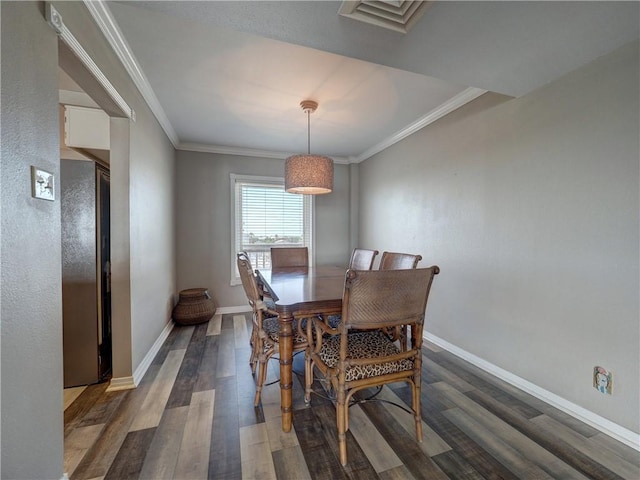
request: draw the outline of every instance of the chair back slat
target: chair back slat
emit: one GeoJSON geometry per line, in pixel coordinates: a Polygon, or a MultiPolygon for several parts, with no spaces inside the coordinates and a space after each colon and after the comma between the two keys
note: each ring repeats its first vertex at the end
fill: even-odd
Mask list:
{"type": "Polygon", "coordinates": [[[419,261],[422,260],[422,256],[418,255],[402,253],[390,252],[385,251],[382,255],[379,267],[379,270],[392,270],[411,269],[415,269],[419,261]]]}
{"type": "Polygon", "coordinates": [[[355,270],[371,270],[376,256],[379,253],[378,250],[371,250],[367,249],[355,248],[352,253],[348,268],[355,270]]]}
{"type": "Polygon", "coordinates": [[[255,307],[262,299],[258,288],[257,281],[250,262],[241,252],[237,256],[237,266],[245,293],[252,307],[255,307]]]}
{"type": "Polygon", "coordinates": [[[439,271],[437,265],[427,268],[403,270],[382,270],[360,271],[349,270],[346,275],[343,299],[342,322],[345,329],[353,328],[366,329],[386,327],[411,324],[422,325],[429,293],[433,278],[439,271]]]}
{"type": "Polygon", "coordinates": [[[308,247],[271,247],[271,264],[273,269],[293,267],[308,267],[309,263],[308,247]]]}

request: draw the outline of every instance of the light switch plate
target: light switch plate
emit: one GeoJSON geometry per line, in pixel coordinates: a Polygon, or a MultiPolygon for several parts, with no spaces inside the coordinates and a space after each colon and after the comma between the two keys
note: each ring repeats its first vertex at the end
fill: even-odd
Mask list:
{"type": "Polygon", "coordinates": [[[51,201],[55,201],[55,179],[52,173],[31,165],[32,189],[32,197],[51,201]]]}

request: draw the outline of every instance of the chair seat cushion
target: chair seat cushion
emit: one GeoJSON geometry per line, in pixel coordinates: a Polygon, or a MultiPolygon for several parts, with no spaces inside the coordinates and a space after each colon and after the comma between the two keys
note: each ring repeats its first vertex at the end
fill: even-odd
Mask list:
{"type": "Polygon", "coordinates": [[[330,327],[333,328],[337,328],[342,319],[341,315],[329,315],[327,318],[327,322],[330,327]]]}
{"type": "MultiPolygon", "coordinates": [[[[381,330],[348,333],[348,348],[347,357],[357,359],[383,357],[400,353],[398,348],[381,330]]],[[[404,371],[413,370],[414,366],[412,359],[405,359],[396,361],[376,364],[351,366],[346,369],[346,381],[351,381],[404,371]]],[[[330,368],[335,368],[338,364],[340,349],[340,334],[324,338],[319,355],[323,362],[330,368]]]]}
{"type": "MultiPolygon", "coordinates": [[[[279,328],[278,317],[269,317],[264,319],[263,320],[263,328],[267,336],[267,343],[273,344],[279,342],[279,328]]],[[[294,349],[300,345],[306,345],[307,341],[305,336],[299,330],[295,324],[293,330],[294,335],[293,339],[294,349]]]]}

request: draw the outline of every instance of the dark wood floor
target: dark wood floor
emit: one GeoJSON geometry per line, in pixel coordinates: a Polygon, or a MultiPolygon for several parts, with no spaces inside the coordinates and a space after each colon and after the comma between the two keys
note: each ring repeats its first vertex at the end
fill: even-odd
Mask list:
{"type": "MultiPolygon", "coordinates": [[[[280,430],[279,387],[277,383],[265,387],[261,408],[253,408],[254,383],[249,366],[249,315],[216,315],[208,324],[174,328],[136,390],[105,393],[106,384],[91,385],[65,410],[65,470],[72,479],[290,479],[482,479],[640,479],[639,453],[531,396],[491,376],[447,352],[430,345],[424,351],[422,416],[425,441],[416,443],[412,416],[386,402],[370,402],[351,407],[347,468],[339,465],[334,410],[331,402],[314,394],[310,408],[303,403],[303,378],[298,378],[294,386],[294,430],[287,435],[280,430]]],[[[379,397],[401,403],[410,401],[410,390],[400,383],[384,390],[379,397]]],[[[277,362],[272,362],[270,378],[277,378],[277,362]]],[[[302,358],[295,358],[296,370],[303,370],[302,358]]]]}

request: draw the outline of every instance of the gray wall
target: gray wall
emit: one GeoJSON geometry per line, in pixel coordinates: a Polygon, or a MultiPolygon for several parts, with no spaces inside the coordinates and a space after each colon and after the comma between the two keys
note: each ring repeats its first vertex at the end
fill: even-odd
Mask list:
{"type": "Polygon", "coordinates": [[[433,285],[425,328],[430,334],[632,431],[639,432],[639,336],[639,94],[638,44],[632,44],[526,96],[514,100],[489,93],[360,165],[361,242],[379,249],[420,253],[425,257],[421,265],[438,264],[442,270],[433,285]],[[592,387],[592,369],[596,364],[614,371],[614,395],[602,395],[592,387]]]}
{"type": "MultiPolygon", "coordinates": [[[[32,199],[30,188],[30,164],[52,171],[59,178],[58,63],[58,37],[44,20],[43,2],[4,2],[0,3],[2,60],[1,203],[1,376],[2,380],[1,479],[60,479],[63,473],[62,331],[61,280],[61,223],[59,198],[54,202],[32,199]]],[[[116,57],[80,1],[56,3],[65,23],[137,114],[136,123],[120,119],[112,120],[112,126],[125,141],[110,158],[127,160],[112,165],[112,245],[118,263],[113,265],[114,339],[120,346],[114,346],[114,368],[116,375],[130,376],[168,323],[175,290],[173,191],[174,150],[116,57]]]]}
{"type": "Polygon", "coordinates": [[[62,474],[63,444],[63,417],[62,388],[63,382],[62,343],[61,260],[61,230],[59,197],[53,202],[31,198],[30,166],[34,165],[51,172],[59,179],[57,87],[57,37],[45,22],[36,3],[15,3],[1,2],[1,99],[2,109],[0,193],[1,203],[1,347],[2,410],[1,437],[1,478],[6,479],[25,479],[60,478],[62,474]]]}
{"type": "MultiPolygon", "coordinates": [[[[207,287],[219,307],[231,307],[247,305],[242,286],[230,286],[231,250],[231,207],[230,174],[282,177],[284,172],[284,160],[235,156],[187,151],[178,151],[176,165],[176,221],[178,288],[207,287]]],[[[334,190],[331,194],[315,196],[316,216],[316,264],[347,264],[350,254],[349,243],[350,209],[349,188],[350,168],[346,165],[334,165],[334,190]]]]}

